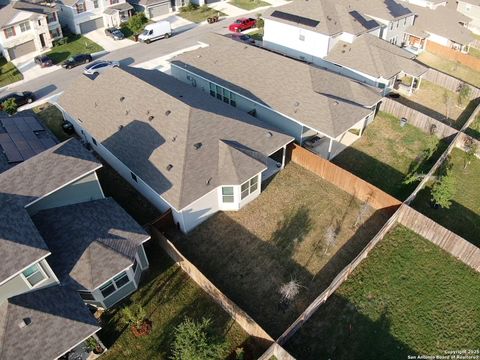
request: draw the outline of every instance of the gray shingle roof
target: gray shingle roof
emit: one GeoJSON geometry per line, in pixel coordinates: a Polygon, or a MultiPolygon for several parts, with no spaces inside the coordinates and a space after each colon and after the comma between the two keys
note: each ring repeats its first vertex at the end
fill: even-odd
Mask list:
{"type": "Polygon", "coordinates": [[[150,238],[143,228],[139,225],[111,198],[107,198],[56,208],[41,211],[32,218],[42,236],[45,240],[52,254],[48,259],[49,263],[62,284],[70,286],[76,290],[88,289],[93,290],[126,268],[132,265],[139,246],[150,238]]]}
{"type": "Polygon", "coordinates": [[[0,336],[0,359],[5,360],[49,360],[59,357],[67,350],[91,335],[100,329],[95,319],[91,314],[77,293],[61,286],[53,286],[16,296],[9,299],[0,305],[0,336]],[[19,323],[26,319],[31,323],[20,329],[19,323]]]}
{"type": "Polygon", "coordinates": [[[26,211],[25,206],[37,199],[54,191],[72,181],[100,167],[100,163],[76,140],[72,139],[55,146],[0,174],[0,223],[0,254],[2,254],[2,261],[0,261],[0,283],[6,279],[41,258],[49,254],[49,250],[26,211]]]}
{"type": "Polygon", "coordinates": [[[33,13],[31,14],[47,15],[56,11],[56,7],[51,7],[24,1],[15,1],[17,2],[12,2],[0,9],[0,27],[7,25],[17,14],[23,11],[29,12],[33,13]]]}
{"type": "MultiPolygon", "coordinates": [[[[174,207],[179,210],[222,184],[224,170],[219,167],[219,159],[223,151],[219,140],[231,141],[260,153],[269,155],[294,139],[278,132],[245,113],[210,97],[168,75],[159,72],[132,68],[127,71],[117,68],[106,72],[94,80],[81,76],[63,93],[58,104],[74,117],[81,120],[81,124],[91,135],[174,207]],[[273,136],[266,136],[268,128],[273,136]],[[145,77],[141,79],[129,72],[145,77]]],[[[242,162],[241,178],[233,185],[238,184],[258,173],[258,161],[252,158],[247,162],[242,162]]]]}
{"type": "Polygon", "coordinates": [[[325,59],[329,61],[364,73],[377,78],[381,77],[388,79],[403,71],[410,75],[419,76],[426,72],[427,68],[413,61],[415,56],[407,51],[396,46],[371,34],[363,34],[354,40],[352,44],[340,41],[333,47],[328,55],[325,59]]]}
{"type": "Polygon", "coordinates": [[[332,137],[337,137],[371,113],[372,111],[356,104],[371,106],[380,100],[382,96],[370,87],[356,82],[347,78],[271,52],[217,35],[212,35],[203,40],[210,46],[176,56],[171,63],[184,68],[269,107],[304,124],[309,127],[332,137]],[[255,59],[255,66],[252,66],[252,59],[255,59]]]}
{"type": "Polygon", "coordinates": [[[410,15],[412,12],[403,5],[391,0],[296,0],[286,5],[270,9],[265,12],[264,17],[270,19],[327,35],[333,35],[345,32],[357,35],[373,29],[378,28],[381,24],[374,20],[373,17],[388,21],[404,17],[410,15]],[[276,16],[275,11],[298,16],[317,21],[317,25],[313,27],[299,24],[295,18],[290,20],[276,16]]]}
{"type": "Polygon", "coordinates": [[[104,12],[106,14],[111,15],[118,11],[123,11],[133,9],[132,5],[129,5],[131,4],[124,2],[126,3],[121,3],[107,8],[104,12]]]}

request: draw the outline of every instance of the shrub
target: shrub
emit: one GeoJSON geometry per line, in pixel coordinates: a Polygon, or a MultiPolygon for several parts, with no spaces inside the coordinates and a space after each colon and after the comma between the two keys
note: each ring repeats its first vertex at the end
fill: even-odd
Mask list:
{"type": "Polygon", "coordinates": [[[455,186],[455,179],[451,173],[451,167],[447,164],[443,170],[443,174],[439,176],[437,180],[434,184],[431,191],[432,200],[434,204],[441,207],[446,209],[450,208],[451,202],[456,191],[455,186]]]}
{"type": "Polygon", "coordinates": [[[55,47],[66,44],[68,41],[68,39],[66,38],[63,38],[53,41],[53,47],[55,47]]]}
{"type": "Polygon", "coordinates": [[[468,99],[469,99],[471,90],[469,86],[467,84],[463,83],[464,84],[459,85],[458,91],[458,95],[457,102],[458,100],[458,105],[463,106],[468,99]]]}
{"type": "Polygon", "coordinates": [[[227,354],[227,345],[224,341],[220,341],[212,336],[210,332],[211,320],[204,318],[199,323],[186,317],[185,320],[175,328],[175,338],[172,347],[172,354],[170,358],[173,360],[217,360],[224,359],[227,354]]]}
{"type": "Polygon", "coordinates": [[[16,114],[18,106],[14,98],[9,98],[2,103],[3,110],[6,112],[10,115],[16,114]]]}
{"type": "Polygon", "coordinates": [[[135,304],[130,307],[125,307],[127,308],[122,309],[121,313],[122,317],[122,321],[127,324],[130,324],[134,326],[138,329],[140,329],[146,319],[146,311],[142,306],[138,304],[135,304]]]}
{"type": "Polygon", "coordinates": [[[144,25],[148,22],[148,20],[143,12],[139,12],[141,13],[136,14],[131,17],[130,18],[127,23],[127,27],[136,35],[140,34],[143,30],[144,29],[144,25]]]}
{"type": "Polygon", "coordinates": [[[201,6],[200,9],[201,12],[208,12],[210,9],[207,4],[205,4],[201,6]]]}
{"type": "Polygon", "coordinates": [[[475,142],[473,138],[469,137],[467,137],[464,141],[464,150],[465,148],[464,157],[464,170],[466,169],[471,162],[476,156],[476,154],[478,151],[478,146],[477,142],[475,142]]]}
{"type": "Polygon", "coordinates": [[[262,18],[260,12],[258,15],[257,13],[256,26],[259,29],[263,29],[264,27],[264,19],[262,18]]]}
{"type": "Polygon", "coordinates": [[[189,3],[189,4],[180,8],[180,12],[188,12],[197,10],[199,7],[198,5],[193,3],[189,3]]]}

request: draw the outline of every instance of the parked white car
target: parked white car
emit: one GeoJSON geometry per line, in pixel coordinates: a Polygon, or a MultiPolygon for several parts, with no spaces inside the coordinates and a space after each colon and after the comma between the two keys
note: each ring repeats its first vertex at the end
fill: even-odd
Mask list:
{"type": "Polygon", "coordinates": [[[100,61],[94,62],[85,67],[84,74],[89,75],[97,75],[109,69],[120,66],[118,61],[105,61],[100,61]]]}

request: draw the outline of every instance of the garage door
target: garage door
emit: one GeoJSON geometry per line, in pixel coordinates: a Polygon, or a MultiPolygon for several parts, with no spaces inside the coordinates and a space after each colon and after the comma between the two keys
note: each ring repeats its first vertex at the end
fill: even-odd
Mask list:
{"type": "Polygon", "coordinates": [[[150,19],[151,18],[167,14],[169,13],[170,4],[169,3],[165,3],[163,4],[159,4],[149,8],[150,15],[150,19]]]}
{"type": "Polygon", "coordinates": [[[104,17],[99,17],[101,18],[94,19],[80,24],[80,30],[82,34],[90,32],[100,28],[104,27],[103,18],[104,17]]]}
{"type": "Polygon", "coordinates": [[[34,40],[27,42],[17,46],[13,48],[8,49],[9,55],[11,59],[14,59],[19,57],[30,53],[35,51],[36,50],[34,40]]]}

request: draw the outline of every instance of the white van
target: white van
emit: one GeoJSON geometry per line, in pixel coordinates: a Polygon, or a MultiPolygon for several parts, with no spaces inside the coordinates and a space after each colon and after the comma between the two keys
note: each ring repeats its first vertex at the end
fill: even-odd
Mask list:
{"type": "Polygon", "coordinates": [[[140,34],[138,38],[140,42],[149,43],[152,41],[162,38],[168,38],[172,35],[170,22],[166,21],[161,21],[155,23],[146,25],[142,34],[140,34]]]}

